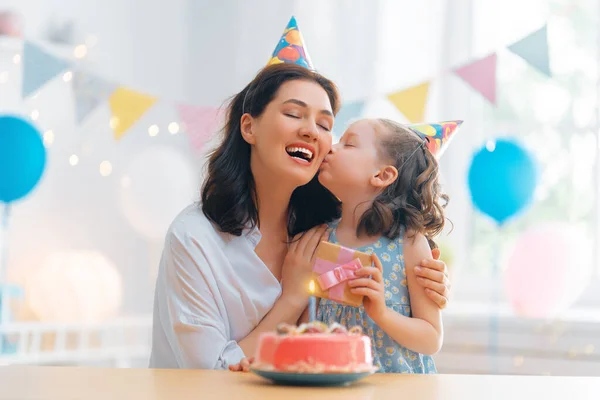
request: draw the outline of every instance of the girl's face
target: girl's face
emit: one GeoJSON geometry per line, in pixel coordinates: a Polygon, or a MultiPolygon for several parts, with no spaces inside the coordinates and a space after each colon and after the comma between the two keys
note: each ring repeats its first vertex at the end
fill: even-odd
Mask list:
{"type": "Polygon", "coordinates": [[[317,83],[301,80],[294,80],[283,83],[275,96],[260,116],[254,118],[247,114],[243,116],[241,122],[242,134],[247,142],[251,144],[251,162],[253,174],[263,174],[267,177],[280,180],[281,184],[292,184],[296,186],[307,184],[316,174],[324,158],[330,152],[332,139],[331,132],[334,120],[331,104],[326,91],[317,83]]]}
{"type": "Polygon", "coordinates": [[[321,166],[319,177],[319,182],[343,202],[373,191],[373,177],[379,173],[381,165],[377,145],[377,133],[374,127],[374,122],[367,120],[361,120],[352,124],[345,132],[338,143],[332,146],[330,153],[326,156],[321,166]]]}

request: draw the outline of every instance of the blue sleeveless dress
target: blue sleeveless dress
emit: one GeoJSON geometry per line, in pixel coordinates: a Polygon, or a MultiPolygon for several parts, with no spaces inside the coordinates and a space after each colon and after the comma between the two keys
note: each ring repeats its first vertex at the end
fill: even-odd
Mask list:
{"type": "MultiPolygon", "coordinates": [[[[374,366],[378,367],[378,373],[405,373],[428,374],[437,373],[433,357],[414,352],[398,344],[370,319],[362,306],[356,307],[343,305],[331,300],[320,298],[316,317],[319,321],[329,324],[336,322],[348,328],[357,325],[363,326],[363,332],[370,337],[374,354],[374,366]]],[[[369,254],[376,253],[382,263],[386,304],[388,308],[408,317],[412,316],[406,276],[403,252],[403,231],[399,239],[391,240],[384,236],[371,245],[355,249],[369,254]]],[[[329,241],[338,245],[336,234],[337,223],[332,225],[332,230],[329,241]]]]}

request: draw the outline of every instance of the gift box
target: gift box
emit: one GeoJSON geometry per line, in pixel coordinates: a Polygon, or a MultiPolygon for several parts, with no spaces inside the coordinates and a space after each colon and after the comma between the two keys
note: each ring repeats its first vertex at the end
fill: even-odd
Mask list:
{"type": "Polygon", "coordinates": [[[354,294],[350,292],[350,288],[347,284],[349,280],[356,278],[355,271],[365,266],[371,266],[371,255],[331,243],[322,241],[318,246],[316,252],[316,258],[313,267],[314,296],[329,299],[339,303],[356,307],[362,305],[363,301],[363,296],[354,294]]]}

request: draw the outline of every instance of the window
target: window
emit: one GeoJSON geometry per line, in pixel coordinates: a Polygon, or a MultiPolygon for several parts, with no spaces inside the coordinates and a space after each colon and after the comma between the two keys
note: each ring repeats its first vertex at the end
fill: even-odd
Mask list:
{"type": "Polygon", "coordinates": [[[501,2],[473,2],[472,19],[472,53],[474,58],[484,57],[494,51],[498,51],[497,80],[497,105],[493,106],[483,100],[475,100],[469,118],[476,119],[483,136],[477,138],[479,147],[488,138],[506,135],[518,136],[533,153],[540,165],[541,175],[533,204],[520,216],[512,221],[500,232],[487,217],[475,211],[469,218],[470,233],[468,243],[461,250],[470,253],[461,258],[467,263],[457,278],[461,289],[457,297],[467,300],[476,299],[481,302],[481,295],[502,286],[494,277],[494,265],[502,266],[502,261],[494,252],[505,255],[519,234],[531,227],[544,222],[555,221],[566,222],[580,230],[582,240],[590,241],[590,262],[594,263],[594,277],[575,307],[600,306],[600,267],[598,250],[600,241],[600,154],[599,132],[600,95],[598,89],[600,70],[600,39],[597,21],[600,14],[599,1],[540,0],[524,2],[512,0],[501,2]],[[548,22],[548,37],[552,78],[545,77],[506,47],[541,27],[548,22]]]}

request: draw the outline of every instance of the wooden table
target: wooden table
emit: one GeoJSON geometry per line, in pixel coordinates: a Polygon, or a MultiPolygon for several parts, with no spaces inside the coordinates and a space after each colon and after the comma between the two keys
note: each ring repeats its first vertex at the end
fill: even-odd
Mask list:
{"type": "Polygon", "coordinates": [[[500,399],[504,400],[525,399],[549,399],[572,400],[600,398],[600,378],[586,377],[479,376],[467,375],[415,375],[375,374],[349,387],[337,388],[314,388],[274,386],[262,378],[250,373],[234,373],[227,371],[129,369],[113,369],[70,367],[9,366],[0,368],[0,399],[19,400],[23,399],[58,400],[84,399],[121,400],[141,399],[180,400],[186,399],[203,400],[215,399],[224,400],[261,399],[308,400],[311,394],[322,400],[351,399],[361,400],[372,399],[392,400],[397,399],[450,399],[457,400],[480,399],[500,399]]]}

